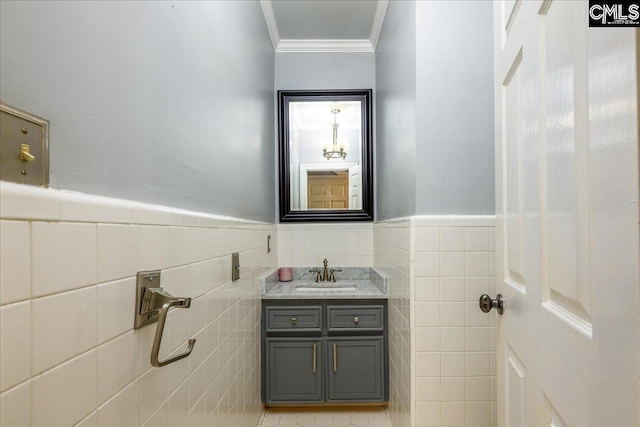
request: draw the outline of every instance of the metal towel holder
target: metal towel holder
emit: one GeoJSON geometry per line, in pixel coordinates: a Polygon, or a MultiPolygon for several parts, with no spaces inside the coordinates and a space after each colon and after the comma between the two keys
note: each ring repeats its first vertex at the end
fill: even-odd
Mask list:
{"type": "Polygon", "coordinates": [[[160,271],[150,271],[146,272],[139,272],[137,276],[137,293],[135,327],[136,329],[155,322],[158,322],[152,347],[150,361],[152,366],[157,367],[161,367],[177,361],[189,356],[193,349],[196,339],[191,338],[188,342],[188,347],[185,352],[173,357],[163,360],[159,360],[159,354],[164,328],[169,310],[173,307],[178,308],[190,308],[191,302],[191,298],[187,298],[175,297],[162,289],[158,285],[160,281],[160,271]]]}

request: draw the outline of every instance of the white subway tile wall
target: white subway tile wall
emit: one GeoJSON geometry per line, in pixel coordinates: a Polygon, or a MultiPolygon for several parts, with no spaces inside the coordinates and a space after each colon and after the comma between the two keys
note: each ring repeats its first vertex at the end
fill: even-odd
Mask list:
{"type": "MultiPolygon", "coordinates": [[[[2,182],[0,188],[0,424],[9,426],[42,425],[114,426],[119,425],[172,426],[256,426],[261,417],[259,345],[260,299],[256,277],[277,265],[277,232],[274,224],[266,224],[62,191],[35,188],[2,182]],[[198,339],[193,352],[188,358],[162,368],[152,368],[149,361],[155,324],[133,331],[136,271],[161,268],[163,286],[173,295],[193,297],[191,309],[170,312],[160,357],[183,351],[189,337],[198,339]],[[241,252],[241,280],[231,283],[231,252],[241,252]],[[272,235],[274,251],[267,253],[267,234],[272,235]]],[[[360,244],[342,227],[344,256],[360,244]]]]}
{"type": "Polygon", "coordinates": [[[495,221],[493,216],[420,216],[415,218],[413,231],[415,242],[415,410],[415,426],[488,426],[497,424],[496,413],[495,378],[495,337],[496,313],[485,314],[480,311],[477,300],[482,293],[495,294],[495,256],[494,229],[495,221]]]}
{"type": "Polygon", "coordinates": [[[373,223],[323,223],[321,224],[279,224],[278,229],[278,263],[280,267],[321,267],[323,259],[327,258],[330,266],[343,267],[369,267],[373,265],[373,223]]]}
{"type": "Polygon", "coordinates": [[[421,216],[372,224],[265,224],[55,190],[36,189],[2,182],[0,186],[0,425],[155,426],[254,426],[261,416],[259,346],[260,303],[256,277],[274,266],[317,267],[326,257],[333,266],[376,266],[391,276],[389,306],[390,390],[389,414],[393,426],[496,425],[495,313],[481,314],[476,303],[480,293],[495,294],[495,240],[493,216],[421,216]],[[198,339],[192,356],[163,368],[151,368],[149,357],[155,326],[132,330],[136,271],[162,269],[162,286],[175,295],[193,297],[191,309],[171,311],[160,356],[182,352],[189,337],[198,339]],[[241,251],[241,281],[230,282],[230,252],[241,251]],[[267,255],[266,235],[271,234],[273,251],[267,255]]]}
{"type": "Polygon", "coordinates": [[[29,301],[25,301],[0,307],[0,336],[3,338],[0,346],[0,388],[4,390],[8,389],[28,379],[31,375],[31,305],[29,301]]]}
{"type": "Polygon", "coordinates": [[[492,216],[442,216],[421,216],[381,222],[374,225],[374,264],[390,275],[389,323],[390,357],[390,394],[389,413],[393,427],[418,426],[483,426],[496,425],[495,330],[495,313],[485,314],[479,310],[477,300],[482,293],[495,294],[495,266],[494,220],[492,216]]]}
{"type": "Polygon", "coordinates": [[[410,334],[411,308],[412,260],[411,241],[411,219],[400,219],[376,223],[373,229],[374,253],[374,266],[380,269],[389,276],[388,324],[390,375],[388,412],[392,426],[398,427],[410,426],[415,392],[412,389],[412,342],[410,334]]]}
{"type": "Polygon", "coordinates": [[[31,300],[32,310],[32,327],[31,334],[33,345],[31,375],[37,375],[57,365],[97,346],[98,338],[98,321],[97,288],[95,285],[80,289],[31,300]]]}
{"type": "Polygon", "coordinates": [[[0,224],[1,229],[0,238],[0,252],[2,255],[2,267],[0,270],[0,304],[5,304],[28,299],[31,293],[31,253],[30,226],[28,222],[22,221],[2,221],[0,224]]]}

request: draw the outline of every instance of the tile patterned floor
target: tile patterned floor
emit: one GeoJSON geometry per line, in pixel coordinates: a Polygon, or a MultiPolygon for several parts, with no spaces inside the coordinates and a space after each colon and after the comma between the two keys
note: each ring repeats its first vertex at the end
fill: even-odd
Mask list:
{"type": "Polygon", "coordinates": [[[265,413],[260,427],[390,427],[391,425],[387,416],[385,409],[381,407],[331,407],[323,408],[269,408],[265,413]]]}

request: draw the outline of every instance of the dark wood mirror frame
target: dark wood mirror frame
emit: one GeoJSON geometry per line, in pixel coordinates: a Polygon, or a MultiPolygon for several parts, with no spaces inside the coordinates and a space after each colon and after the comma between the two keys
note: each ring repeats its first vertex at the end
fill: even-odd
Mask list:
{"type": "Polygon", "coordinates": [[[373,177],[372,115],[372,89],[363,90],[314,90],[278,91],[278,125],[279,147],[279,198],[280,222],[370,222],[374,220],[373,209],[374,204],[373,177]],[[306,101],[361,101],[362,135],[362,210],[291,210],[291,190],[289,136],[289,102],[305,102],[306,101]]]}

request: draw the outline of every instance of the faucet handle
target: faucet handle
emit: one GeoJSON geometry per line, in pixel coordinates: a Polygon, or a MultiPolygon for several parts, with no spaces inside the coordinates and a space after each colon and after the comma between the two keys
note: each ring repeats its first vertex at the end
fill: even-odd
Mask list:
{"type": "Polygon", "coordinates": [[[330,272],[328,281],[332,282],[336,282],[336,280],[334,272],[342,272],[342,269],[335,268],[337,269],[330,269],[330,272]]]}
{"type": "Polygon", "coordinates": [[[321,277],[321,271],[320,269],[316,267],[309,270],[309,272],[316,273],[316,277],[315,282],[319,282],[321,277]]]}

